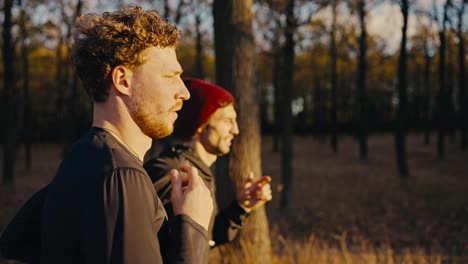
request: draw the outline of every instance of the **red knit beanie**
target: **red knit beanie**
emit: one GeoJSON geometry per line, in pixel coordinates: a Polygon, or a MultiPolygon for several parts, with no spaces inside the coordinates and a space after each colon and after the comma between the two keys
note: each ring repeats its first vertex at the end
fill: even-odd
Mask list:
{"type": "Polygon", "coordinates": [[[226,90],[218,86],[199,79],[191,78],[184,79],[184,83],[190,93],[190,97],[189,100],[185,101],[182,108],[178,113],[178,117],[175,122],[173,135],[185,140],[191,138],[196,134],[196,130],[207,122],[212,114],[219,108],[224,106],[234,101],[234,97],[226,90]]]}

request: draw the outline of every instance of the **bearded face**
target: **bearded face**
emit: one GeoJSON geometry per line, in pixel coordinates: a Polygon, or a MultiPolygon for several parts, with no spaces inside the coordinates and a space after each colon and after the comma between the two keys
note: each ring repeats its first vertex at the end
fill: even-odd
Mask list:
{"type": "Polygon", "coordinates": [[[174,128],[174,123],[177,117],[177,112],[182,106],[182,101],[189,98],[189,94],[180,77],[182,71],[176,57],[174,49],[170,48],[159,48],[153,47],[148,49],[146,56],[146,63],[136,71],[132,80],[132,95],[128,105],[131,117],[134,121],[147,136],[157,139],[165,137],[171,134],[174,128]]]}
{"type": "Polygon", "coordinates": [[[169,109],[163,109],[162,105],[155,103],[158,101],[150,96],[145,96],[138,92],[137,91],[133,104],[133,111],[131,111],[131,115],[135,123],[139,126],[143,133],[147,135],[152,138],[158,139],[168,136],[173,132],[175,118],[172,122],[167,116],[170,114],[169,109]]]}
{"type": "Polygon", "coordinates": [[[230,152],[231,145],[233,140],[235,136],[239,134],[238,126],[236,121],[237,115],[233,105],[231,104],[219,109],[210,117],[208,122],[203,129],[200,135],[201,143],[208,153],[214,154],[219,156],[224,155],[230,152]]]}

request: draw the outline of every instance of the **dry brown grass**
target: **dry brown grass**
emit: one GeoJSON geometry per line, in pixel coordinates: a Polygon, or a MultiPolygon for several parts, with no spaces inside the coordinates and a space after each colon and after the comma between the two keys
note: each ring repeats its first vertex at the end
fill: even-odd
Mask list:
{"type": "MultiPolygon", "coordinates": [[[[439,252],[432,252],[428,253],[421,249],[416,249],[406,250],[402,252],[396,252],[390,247],[386,247],[374,248],[364,241],[361,241],[360,245],[351,250],[346,243],[346,236],[344,234],[336,239],[339,241],[339,246],[331,246],[326,243],[320,242],[317,238],[312,235],[307,239],[303,241],[291,240],[286,240],[280,236],[276,237],[275,244],[275,252],[272,260],[272,264],[309,264],[313,263],[322,264],[422,264],[462,263],[464,263],[468,260],[460,257],[445,256],[439,252]]],[[[258,264],[252,261],[255,257],[255,245],[250,245],[242,244],[243,255],[238,254],[233,257],[236,253],[229,248],[212,254],[210,263],[237,264],[258,264]]]]}
{"type": "MultiPolygon", "coordinates": [[[[435,144],[425,147],[420,136],[411,134],[408,138],[408,157],[410,176],[407,180],[400,180],[397,175],[392,135],[373,135],[369,140],[369,160],[365,162],[359,160],[357,142],[351,137],[340,138],[340,152],[334,156],[329,146],[312,137],[294,137],[294,168],[293,193],[289,210],[279,210],[280,193],[275,190],[273,200],[267,207],[272,230],[271,234],[274,252],[274,263],[399,263],[468,263],[468,152],[460,151],[457,144],[448,143],[446,161],[436,160],[435,144]]],[[[17,177],[13,187],[0,186],[0,231],[4,228],[15,212],[28,197],[53,177],[60,161],[60,150],[54,145],[35,145],[33,151],[33,169],[28,173],[24,170],[22,150],[18,156],[17,177]]],[[[264,174],[272,176],[274,190],[280,183],[280,155],[271,151],[271,137],[263,137],[262,157],[264,174]]],[[[249,264],[249,255],[255,254],[255,245],[244,245],[246,256],[239,256],[236,263],[249,264]]],[[[225,258],[213,256],[213,263],[222,263],[225,258]]]]}

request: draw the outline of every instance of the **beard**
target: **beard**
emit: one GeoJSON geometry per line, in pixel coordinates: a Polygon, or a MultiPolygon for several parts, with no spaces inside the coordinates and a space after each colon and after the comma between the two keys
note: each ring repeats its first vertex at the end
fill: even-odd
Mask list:
{"type": "MultiPolygon", "coordinates": [[[[130,109],[130,114],[135,123],[139,126],[143,133],[152,138],[157,139],[163,138],[173,133],[174,127],[174,121],[170,120],[168,117],[171,110],[164,110],[161,105],[157,104],[158,100],[151,96],[144,96],[141,92],[136,92],[134,100],[130,109]]],[[[178,104],[170,109],[172,109],[179,105],[178,104]]]]}
{"type": "Polygon", "coordinates": [[[201,139],[202,143],[202,144],[207,151],[209,153],[217,156],[221,156],[225,155],[229,153],[231,149],[231,146],[227,144],[228,139],[229,140],[233,140],[228,137],[219,137],[215,140],[212,140],[208,139],[210,132],[209,130],[215,129],[213,127],[208,124],[207,124],[204,129],[204,134],[201,139]]]}

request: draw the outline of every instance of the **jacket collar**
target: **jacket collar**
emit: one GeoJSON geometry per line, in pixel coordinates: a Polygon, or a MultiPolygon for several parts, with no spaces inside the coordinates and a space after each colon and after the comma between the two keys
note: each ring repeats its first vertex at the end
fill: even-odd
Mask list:
{"type": "Polygon", "coordinates": [[[202,171],[202,174],[199,175],[201,176],[210,181],[211,181],[214,176],[213,175],[211,168],[207,166],[195,152],[190,148],[186,146],[180,145],[176,145],[175,148],[176,151],[180,151],[181,156],[183,156],[197,167],[198,170],[202,171]]]}

